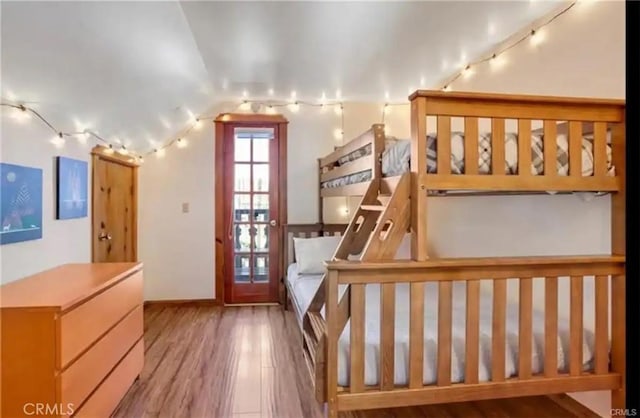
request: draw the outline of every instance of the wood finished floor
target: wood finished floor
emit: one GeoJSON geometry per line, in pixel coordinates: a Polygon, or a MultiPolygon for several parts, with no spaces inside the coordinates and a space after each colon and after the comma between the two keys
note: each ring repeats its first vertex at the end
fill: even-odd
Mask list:
{"type": "MultiPolygon", "coordinates": [[[[298,325],[291,311],[285,312],[279,307],[203,307],[187,306],[165,307],[152,305],[145,308],[145,364],[140,379],[135,382],[114,413],[115,418],[159,417],[168,418],[323,418],[323,409],[314,399],[310,379],[302,355],[298,325]]],[[[535,397],[343,413],[343,418],[418,417],[598,417],[587,409],[565,395],[554,397],[535,397]]]]}

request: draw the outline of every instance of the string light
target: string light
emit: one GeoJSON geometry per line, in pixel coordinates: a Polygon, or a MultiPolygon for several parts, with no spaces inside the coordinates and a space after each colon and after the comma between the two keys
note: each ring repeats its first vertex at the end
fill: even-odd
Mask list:
{"type": "Polygon", "coordinates": [[[120,149],[117,151],[122,155],[128,155],[129,153],[125,145],[122,145],[120,149]]]}
{"type": "Polygon", "coordinates": [[[502,66],[506,62],[502,57],[506,52],[528,39],[530,40],[531,45],[535,46],[541,43],[544,39],[544,33],[543,29],[575,6],[581,0],[576,0],[567,6],[538,26],[534,28],[518,39],[485,57],[474,62],[469,62],[465,68],[454,75],[444,82],[441,88],[442,91],[451,91],[453,83],[463,76],[467,76],[472,74],[471,68],[483,63],[488,62],[496,68],[502,66]]]}
{"type": "Polygon", "coordinates": [[[334,138],[337,140],[342,140],[344,136],[344,131],[340,128],[338,128],[334,130],[334,138]]]}
{"type": "MultiPolygon", "coordinates": [[[[573,8],[578,2],[586,4],[590,0],[576,0],[550,18],[545,22],[528,32],[520,38],[485,57],[473,62],[468,62],[466,66],[443,83],[441,90],[447,92],[454,90],[452,84],[461,77],[472,73],[471,69],[483,63],[489,62],[492,67],[498,67],[505,64],[504,54],[529,38],[532,45],[537,45],[544,40],[544,33],[542,29],[573,8]]],[[[106,154],[114,154],[114,149],[112,143],[93,131],[86,129],[81,132],[66,132],[58,130],[36,110],[21,103],[14,103],[18,100],[13,94],[7,93],[8,98],[12,103],[0,103],[0,106],[7,107],[14,109],[10,116],[14,119],[21,121],[28,119],[34,116],[51,130],[56,135],[50,142],[61,148],[65,142],[64,136],[75,136],[79,142],[84,143],[90,138],[94,138],[103,147],[106,154]]],[[[336,102],[330,104],[326,100],[326,95],[323,91],[320,103],[311,103],[299,101],[275,104],[248,100],[249,93],[246,89],[242,93],[244,99],[238,108],[245,110],[250,110],[253,104],[257,105],[253,110],[257,112],[264,105],[267,113],[275,113],[275,107],[290,106],[293,112],[297,112],[301,104],[318,107],[323,110],[329,105],[333,106],[335,114],[341,117],[341,129],[337,129],[334,135],[340,134],[340,138],[344,138],[344,109],[341,89],[336,89],[336,102]]],[[[198,116],[190,120],[190,126],[182,132],[181,137],[174,141],[170,141],[161,147],[157,147],[146,153],[146,155],[155,153],[158,158],[163,158],[166,149],[175,143],[178,148],[183,148],[187,146],[187,141],[184,137],[192,130],[200,129],[202,120],[214,120],[215,117],[198,116]]],[[[385,103],[382,113],[383,124],[385,116],[395,104],[385,103]]],[[[159,118],[165,128],[170,129],[171,125],[165,118],[159,118]]],[[[222,84],[223,89],[228,89],[228,80],[224,79],[222,84]]],[[[143,153],[133,159],[143,162],[143,153]]],[[[271,87],[268,91],[269,96],[273,96],[275,90],[271,87]]],[[[223,121],[229,120],[229,114],[221,116],[223,121]]],[[[119,151],[130,152],[123,145],[119,151]]],[[[426,80],[421,76],[420,85],[424,85],[426,80]]],[[[385,91],[385,99],[389,101],[389,92],[385,91]]],[[[296,92],[292,90],[292,98],[297,97],[296,92]]],[[[410,86],[408,94],[412,94],[414,90],[410,86]]],[[[400,105],[408,105],[407,102],[400,105]]]]}
{"type": "Polygon", "coordinates": [[[294,113],[297,113],[299,110],[299,103],[298,101],[294,101],[296,102],[290,104],[289,106],[289,110],[294,113]]]}
{"type": "Polygon", "coordinates": [[[57,135],[52,138],[50,142],[58,148],[62,148],[64,146],[65,142],[62,131],[61,133],[60,131],[57,135]]]}

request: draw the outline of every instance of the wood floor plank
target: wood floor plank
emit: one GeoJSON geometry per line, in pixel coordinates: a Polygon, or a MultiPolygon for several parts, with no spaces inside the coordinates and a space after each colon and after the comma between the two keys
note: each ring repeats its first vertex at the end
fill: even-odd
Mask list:
{"type": "MultiPolygon", "coordinates": [[[[307,371],[301,348],[301,336],[295,313],[276,307],[216,307],[198,306],[161,307],[152,305],[145,308],[145,363],[140,379],[134,383],[112,416],[116,418],[176,417],[185,418],[323,418],[323,408],[315,399],[311,380],[307,371]]],[[[552,398],[545,396],[388,409],[384,410],[354,411],[340,413],[340,418],[487,417],[556,417],[597,416],[567,396],[560,395],[552,398]]]]}

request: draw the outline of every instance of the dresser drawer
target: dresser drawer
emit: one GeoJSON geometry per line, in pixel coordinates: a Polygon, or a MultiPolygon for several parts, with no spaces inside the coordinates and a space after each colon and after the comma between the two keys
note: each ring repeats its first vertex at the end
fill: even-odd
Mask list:
{"type": "Polygon", "coordinates": [[[60,360],[58,366],[62,369],[98,339],[102,335],[112,327],[136,306],[141,304],[143,299],[143,279],[142,272],[137,272],[68,312],[60,317],[60,360]]]}
{"type": "Polygon", "coordinates": [[[70,404],[78,406],[84,401],[91,392],[117,364],[129,350],[143,335],[143,308],[140,304],[117,325],[61,374],[61,400],[63,404],[70,404]]]}
{"type": "Polygon", "coordinates": [[[108,418],[115,409],[128,390],[132,383],[142,370],[144,359],[143,343],[141,339],[122,361],[87,400],[83,406],[78,410],[74,416],[80,418],[108,418]]]}

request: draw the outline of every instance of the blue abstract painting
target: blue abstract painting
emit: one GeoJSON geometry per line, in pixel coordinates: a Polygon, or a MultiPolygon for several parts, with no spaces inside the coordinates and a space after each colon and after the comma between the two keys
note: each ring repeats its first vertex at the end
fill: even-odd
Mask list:
{"type": "Polygon", "coordinates": [[[7,244],[38,239],[42,238],[42,169],[33,168],[10,164],[0,163],[0,173],[1,177],[0,188],[0,197],[1,201],[0,216],[2,227],[0,234],[0,244],[7,244]]]}
{"type": "Polygon", "coordinates": [[[67,219],[87,217],[88,192],[88,162],[64,157],[57,157],[57,219],[67,219]]]}

